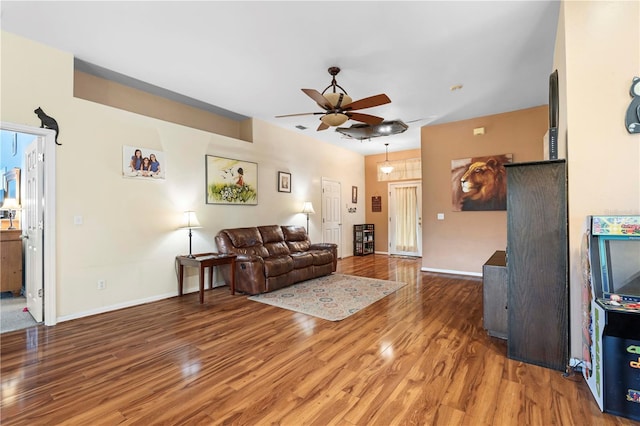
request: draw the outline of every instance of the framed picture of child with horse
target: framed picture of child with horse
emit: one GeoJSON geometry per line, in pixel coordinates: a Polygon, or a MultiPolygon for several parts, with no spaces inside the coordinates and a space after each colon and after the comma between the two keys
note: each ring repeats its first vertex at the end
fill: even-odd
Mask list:
{"type": "Polygon", "coordinates": [[[258,205],[258,167],[257,163],[229,158],[206,155],[206,204],[215,204],[252,205],[258,205]]]}

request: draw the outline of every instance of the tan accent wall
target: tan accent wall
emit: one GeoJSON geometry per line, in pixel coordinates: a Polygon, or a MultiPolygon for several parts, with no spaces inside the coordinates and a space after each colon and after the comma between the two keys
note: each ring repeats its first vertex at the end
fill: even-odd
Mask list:
{"type": "MultiPolygon", "coordinates": [[[[389,253],[388,230],[389,221],[388,208],[389,208],[388,201],[389,196],[388,187],[389,181],[378,182],[377,177],[377,164],[385,161],[385,153],[381,154],[371,155],[365,157],[365,197],[364,201],[365,207],[366,223],[371,223],[375,225],[375,252],[382,253],[389,253]],[[382,208],[382,212],[372,212],[372,196],[381,196],[382,208]]],[[[405,159],[420,158],[420,149],[411,150],[395,152],[389,152],[388,157],[390,161],[405,159]]]]}
{"type": "Polygon", "coordinates": [[[74,96],[83,99],[150,117],[233,138],[251,142],[251,118],[242,122],[223,117],[216,114],[140,90],[125,85],[76,70],[74,74],[74,96]]]}
{"type": "Polygon", "coordinates": [[[506,250],[506,211],[452,211],[451,160],[498,154],[513,154],[513,162],[542,161],[544,136],[548,129],[548,105],[444,124],[423,127],[421,131],[423,199],[423,253],[422,270],[481,274],[483,264],[497,250],[506,250]],[[485,135],[473,136],[473,128],[485,127],[485,135]],[[437,213],[444,213],[444,220],[437,220],[437,213]]]}

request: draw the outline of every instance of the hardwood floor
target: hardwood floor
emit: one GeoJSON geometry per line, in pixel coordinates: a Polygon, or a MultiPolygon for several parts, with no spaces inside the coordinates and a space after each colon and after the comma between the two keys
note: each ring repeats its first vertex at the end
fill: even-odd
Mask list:
{"type": "Polygon", "coordinates": [[[51,327],[39,326],[2,335],[0,344],[2,396],[1,425],[175,425],[179,424],[296,425],[630,425],[639,423],[601,413],[580,375],[566,378],[559,372],[507,359],[505,341],[488,336],[482,327],[482,285],[479,279],[420,272],[420,260],[374,255],[340,260],[338,272],[408,282],[407,286],[341,322],[331,322],[247,300],[243,295],[230,296],[227,286],[205,292],[205,304],[199,305],[197,293],[67,322],[51,327]]]}

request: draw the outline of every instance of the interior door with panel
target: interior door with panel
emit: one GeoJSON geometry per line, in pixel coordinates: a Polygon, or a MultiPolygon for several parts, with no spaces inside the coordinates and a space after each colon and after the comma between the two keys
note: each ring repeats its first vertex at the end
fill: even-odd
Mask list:
{"type": "Polygon", "coordinates": [[[43,322],[43,304],[44,300],[43,287],[43,264],[42,260],[43,246],[43,208],[44,186],[42,180],[38,177],[44,175],[43,168],[45,164],[41,160],[44,150],[43,146],[45,138],[37,137],[26,149],[24,162],[25,166],[25,195],[23,203],[23,237],[26,241],[25,246],[25,290],[27,301],[27,307],[30,313],[37,322],[43,322]]]}
{"type": "Polygon", "coordinates": [[[342,245],[341,238],[341,217],[340,213],[341,199],[341,183],[337,181],[322,178],[322,221],[323,243],[333,243],[337,244],[338,258],[341,258],[342,245]]]}

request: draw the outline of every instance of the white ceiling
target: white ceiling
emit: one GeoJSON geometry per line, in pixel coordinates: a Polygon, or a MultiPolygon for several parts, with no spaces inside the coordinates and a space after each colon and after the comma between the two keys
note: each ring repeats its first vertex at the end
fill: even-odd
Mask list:
{"type": "Polygon", "coordinates": [[[76,58],[145,82],[240,114],[269,122],[366,155],[384,153],[384,143],[389,143],[389,152],[420,147],[420,126],[459,120],[548,104],[548,77],[552,70],[559,1],[532,1],[334,1],[311,2],[231,1],[57,2],[2,1],[0,5],[2,29],[74,54],[76,58]],[[334,65],[342,69],[336,80],[355,100],[385,92],[393,103],[360,112],[411,122],[409,130],[402,134],[362,141],[346,138],[331,129],[317,133],[318,115],[275,119],[276,115],[322,111],[300,88],[312,88],[321,92],[332,81],[327,69],[334,65]],[[463,89],[451,91],[452,86],[461,84],[463,89]],[[306,126],[308,130],[297,130],[296,125],[306,126]]]}

